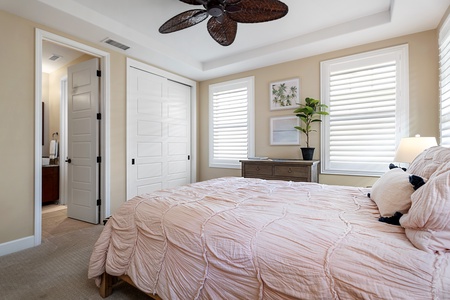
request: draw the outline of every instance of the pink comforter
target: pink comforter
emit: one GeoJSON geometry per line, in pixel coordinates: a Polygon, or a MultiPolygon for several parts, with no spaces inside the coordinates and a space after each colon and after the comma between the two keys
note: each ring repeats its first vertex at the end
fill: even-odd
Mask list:
{"type": "Polygon", "coordinates": [[[378,222],[379,213],[377,207],[366,195],[369,190],[351,187],[238,178],[220,178],[137,197],[125,203],[109,220],[96,244],[90,260],[89,278],[96,278],[98,284],[100,275],[105,271],[112,275],[128,274],[140,290],[149,293],[156,293],[163,299],[415,299],[450,299],[450,254],[427,253],[414,247],[407,238],[402,227],[378,222]]]}

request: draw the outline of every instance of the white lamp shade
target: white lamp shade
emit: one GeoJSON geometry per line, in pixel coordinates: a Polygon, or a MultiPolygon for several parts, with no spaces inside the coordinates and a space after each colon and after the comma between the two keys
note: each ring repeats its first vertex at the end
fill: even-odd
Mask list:
{"type": "Polygon", "coordinates": [[[421,153],[426,149],[437,145],[436,138],[434,137],[425,137],[415,136],[417,137],[402,138],[396,152],[394,160],[396,162],[410,163],[421,153]]]}

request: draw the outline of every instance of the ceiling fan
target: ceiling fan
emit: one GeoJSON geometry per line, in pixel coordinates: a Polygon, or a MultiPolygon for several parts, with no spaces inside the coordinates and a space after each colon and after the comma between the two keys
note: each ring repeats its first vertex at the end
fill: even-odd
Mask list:
{"type": "Polygon", "coordinates": [[[226,46],[230,45],[234,42],[237,31],[237,23],[254,23],[272,21],[284,17],[288,12],[288,6],[282,2],[277,0],[179,0],[182,2],[193,5],[203,5],[204,9],[194,9],[183,12],[166,21],[159,29],[159,33],[169,33],[188,28],[201,22],[210,16],[212,17],[208,20],[207,27],[208,31],[213,39],[222,46],[226,46]]]}

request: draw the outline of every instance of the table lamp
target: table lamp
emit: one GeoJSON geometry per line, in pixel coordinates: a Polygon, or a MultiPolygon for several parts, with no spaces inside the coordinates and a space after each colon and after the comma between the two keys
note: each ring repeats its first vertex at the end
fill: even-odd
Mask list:
{"type": "Polygon", "coordinates": [[[415,137],[402,138],[396,152],[394,160],[395,162],[410,163],[421,153],[426,149],[437,145],[436,138],[434,137],[420,137],[420,135],[416,135],[415,137]]]}

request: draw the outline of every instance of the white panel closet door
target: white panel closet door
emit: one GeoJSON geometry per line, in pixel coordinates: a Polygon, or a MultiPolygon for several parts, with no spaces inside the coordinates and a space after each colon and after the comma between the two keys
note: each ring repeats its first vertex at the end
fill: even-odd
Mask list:
{"type": "Polygon", "coordinates": [[[191,183],[190,143],[191,139],[190,124],[190,87],[172,81],[168,81],[167,109],[167,153],[167,178],[166,187],[173,187],[191,183]]]}
{"type": "Polygon", "coordinates": [[[131,67],[128,70],[127,125],[128,158],[127,165],[128,176],[127,181],[127,199],[163,188],[179,186],[190,182],[190,94],[190,87],[170,81],[160,76],[138,69],[131,67]]]}

